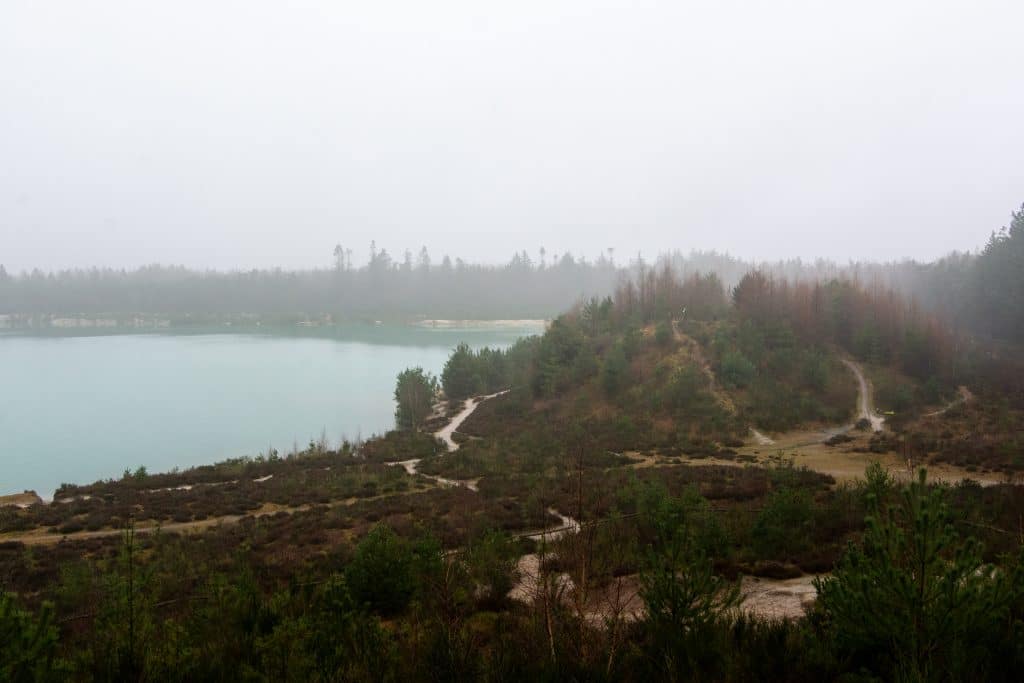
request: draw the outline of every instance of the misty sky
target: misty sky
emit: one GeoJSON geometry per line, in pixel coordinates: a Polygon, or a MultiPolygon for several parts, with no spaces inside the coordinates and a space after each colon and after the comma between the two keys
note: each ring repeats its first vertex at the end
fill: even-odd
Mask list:
{"type": "Polygon", "coordinates": [[[1024,200],[1024,2],[942,2],[629,1],[399,2],[386,0],[303,2],[4,0],[0,5],[0,261],[10,270],[96,265],[133,266],[154,262],[223,268],[326,266],[338,241],[364,261],[371,238],[394,253],[426,244],[436,260],[445,252],[475,261],[504,262],[515,249],[582,252],[590,257],[611,246],[619,257],[668,249],[717,248],[745,257],[924,258],[981,245],[1024,200]]]}

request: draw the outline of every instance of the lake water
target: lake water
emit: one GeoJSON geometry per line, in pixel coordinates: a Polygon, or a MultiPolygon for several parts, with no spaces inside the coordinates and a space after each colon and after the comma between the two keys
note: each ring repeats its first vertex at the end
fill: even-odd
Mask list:
{"type": "Polygon", "coordinates": [[[325,430],[331,442],[383,432],[393,426],[395,375],[408,366],[422,366],[438,375],[451,349],[462,340],[474,347],[511,345],[517,337],[542,331],[538,326],[493,328],[435,329],[370,325],[331,329],[325,333],[193,334],[139,334],[83,336],[0,336],[0,495],[31,488],[47,499],[61,482],[87,483],[145,465],[151,473],[263,452],[272,446],[285,454],[296,444],[301,448],[325,430]]]}

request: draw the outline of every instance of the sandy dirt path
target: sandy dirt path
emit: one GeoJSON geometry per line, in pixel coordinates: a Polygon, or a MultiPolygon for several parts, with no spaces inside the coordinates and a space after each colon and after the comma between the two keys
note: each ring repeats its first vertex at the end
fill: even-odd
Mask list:
{"type": "MultiPolygon", "coordinates": [[[[198,531],[218,526],[235,524],[246,517],[258,518],[283,512],[289,514],[309,510],[312,506],[285,507],[265,503],[261,508],[244,515],[224,515],[196,521],[167,523],[163,524],[140,522],[135,527],[135,532],[141,534],[156,532],[189,532],[198,531]]],[[[74,541],[117,536],[124,533],[124,529],[102,529],[94,531],[84,531],[67,534],[53,533],[44,528],[21,534],[8,534],[0,535],[0,542],[20,542],[26,545],[49,545],[56,544],[64,540],[74,541]]],[[[340,501],[331,505],[351,504],[349,501],[340,501]]]]}
{"type": "Polygon", "coordinates": [[[975,398],[973,394],[966,386],[962,385],[958,387],[958,394],[956,398],[943,407],[939,409],[922,415],[922,417],[937,417],[946,413],[950,410],[962,404],[970,402],[975,398]]]}
{"type": "Polygon", "coordinates": [[[848,359],[843,359],[843,363],[854,373],[858,382],[858,412],[857,419],[868,419],[874,432],[882,431],[884,424],[884,417],[880,416],[874,409],[873,388],[858,364],[848,359]]]}
{"type": "MultiPolygon", "coordinates": [[[[331,508],[349,506],[360,502],[376,500],[409,494],[408,492],[384,493],[373,497],[353,497],[331,501],[325,504],[311,505],[287,506],[271,503],[265,503],[260,507],[245,514],[224,515],[186,522],[159,523],[149,520],[139,521],[135,527],[135,532],[141,534],[156,532],[195,532],[217,527],[235,524],[247,518],[259,518],[283,513],[292,514],[311,510],[315,507],[327,507],[331,508]]],[[[55,533],[46,528],[38,528],[28,532],[0,534],[0,542],[20,542],[26,545],[50,545],[59,543],[63,540],[74,541],[116,536],[125,533],[123,528],[75,532],[68,534],[55,533]]]]}
{"type": "MultiPolygon", "coordinates": [[[[434,433],[435,437],[444,442],[449,453],[453,453],[459,449],[459,444],[453,440],[453,435],[469,416],[486,400],[506,394],[507,390],[467,400],[462,410],[454,416],[446,426],[434,433]]],[[[410,476],[420,475],[432,480],[444,487],[450,487],[463,486],[474,492],[478,492],[479,479],[465,480],[455,480],[433,475],[423,474],[418,471],[418,466],[422,459],[412,459],[387,464],[394,466],[402,466],[410,476]]]]}
{"type": "Polygon", "coordinates": [[[444,442],[449,452],[453,452],[458,450],[460,445],[453,440],[453,435],[464,422],[476,409],[482,403],[486,400],[494,398],[509,393],[507,390],[483,396],[469,399],[468,399],[463,410],[456,414],[448,424],[433,435],[444,442]]]}
{"type": "MultiPolygon", "coordinates": [[[[874,462],[880,464],[899,480],[906,481],[916,480],[918,467],[923,463],[910,463],[895,453],[875,453],[867,452],[871,434],[854,430],[854,422],[832,427],[801,429],[770,436],[755,428],[750,429],[750,439],[744,446],[737,449],[739,455],[748,456],[745,460],[708,458],[692,459],[685,456],[675,458],[631,452],[625,454],[639,461],[633,467],[648,467],[681,464],[693,466],[729,466],[738,467],[771,465],[791,460],[797,465],[832,476],[839,482],[850,482],[863,478],[866,467],[874,462]],[[853,440],[842,446],[829,446],[824,443],[836,434],[848,434],[853,440]]],[[[858,364],[845,358],[844,363],[853,373],[858,385],[857,419],[868,419],[874,432],[884,430],[884,418],[875,411],[872,385],[858,364]]],[[[953,484],[968,478],[987,486],[1009,482],[1005,476],[993,473],[969,472],[965,469],[942,463],[931,463],[926,465],[931,480],[953,484]]],[[[931,415],[940,415],[955,406],[974,398],[965,387],[960,390],[960,396],[947,406],[931,415]]],[[[687,338],[677,332],[677,337],[687,338]]]]}
{"type": "MultiPolygon", "coordinates": [[[[580,531],[581,526],[578,521],[552,508],[547,508],[549,514],[559,518],[559,524],[551,528],[528,534],[522,536],[541,543],[539,553],[532,553],[521,556],[517,563],[518,580],[507,596],[512,599],[529,604],[543,594],[545,588],[543,571],[541,571],[543,560],[557,556],[546,544],[580,531]]],[[[560,573],[554,579],[560,591],[566,594],[574,586],[568,574],[560,573]]]]}
{"type": "Polygon", "coordinates": [[[704,355],[699,342],[681,331],[678,326],[678,321],[672,320],[672,328],[676,341],[682,345],[689,357],[698,367],[708,380],[708,387],[710,391],[723,408],[733,415],[737,414],[737,409],[731,397],[718,383],[711,364],[704,355]]]}

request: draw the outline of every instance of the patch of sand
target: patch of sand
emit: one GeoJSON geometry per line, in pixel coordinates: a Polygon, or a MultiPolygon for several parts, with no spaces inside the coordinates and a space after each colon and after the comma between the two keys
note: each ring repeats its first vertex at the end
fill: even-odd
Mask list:
{"type": "Polygon", "coordinates": [[[44,502],[35,491],[27,491],[20,493],[0,496],[0,507],[11,506],[22,508],[26,508],[36,504],[41,504],[44,502]]]}
{"type": "Polygon", "coordinates": [[[813,584],[814,576],[803,576],[791,579],[769,579],[743,575],[741,579],[741,593],[743,600],[739,609],[747,614],[768,619],[798,619],[804,617],[807,610],[816,600],[817,592],[813,584]]]}

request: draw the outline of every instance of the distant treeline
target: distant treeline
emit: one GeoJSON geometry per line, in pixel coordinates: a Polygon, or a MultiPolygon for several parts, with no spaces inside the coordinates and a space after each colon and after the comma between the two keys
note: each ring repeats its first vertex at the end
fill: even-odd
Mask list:
{"type": "Polygon", "coordinates": [[[335,314],[344,318],[551,318],[582,300],[610,295],[622,281],[635,280],[645,271],[669,266],[682,280],[697,273],[714,273],[729,293],[748,273],[757,270],[772,278],[796,283],[850,280],[871,291],[894,290],[917,305],[978,334],[1017,342],[1024,341],[1024,208],[977,253],[955,253],[933,262],[847,263],[793,260],[757,264],[715,252],[671,252],[650,263],[638,257],[618,265],[610,252],[590,261],[570,254],[548,255],[542,248],[533,258],[526,250],[517,253],[504,265],[476,265],[446,256],[437,264],[424,247],[416,257],[408,250],[400,260],[371,244],[369,263],[359,267],[352,266],[351,250],[335,247],[333,268],[307,270],[197,271],[181,267],[152,265],[135,270],[95,269],[9,274],[0,265],[0,314],[35,314],[90,315],[136,313],[168,316],[253,314],[275,316],[335,314]]]}
{"type": "Polygon", "coordinates": [[[333,268],[300,271],[258,270],[239,272],[198,271],[180,267],[153,265],[134,270],[96,269],[44,273],[38,270],[12,277],[0,269],[0,313],[88,315],[127,313],[161,314],[165,316],[255,314],[270,316],[335,314],[345,318],[404,318],[415,317],[476,319],[553,317],[586,294],[611,292],[620,271],[607,257],[591,262],[565,253],[554,263],[532,262],[524,251],[502,266],[474,265],[445,257],[440,264],[432,263],[425,249],[415,261],[407,251],[405,260],[395,261],[384,251],[372,250],[369,264],[355,268],[341,255],[333,268]]]}

